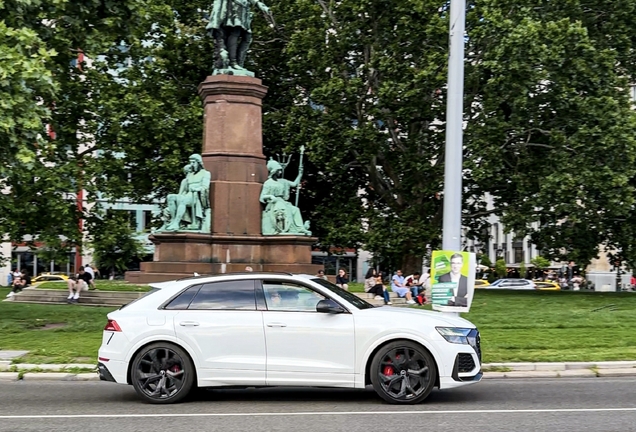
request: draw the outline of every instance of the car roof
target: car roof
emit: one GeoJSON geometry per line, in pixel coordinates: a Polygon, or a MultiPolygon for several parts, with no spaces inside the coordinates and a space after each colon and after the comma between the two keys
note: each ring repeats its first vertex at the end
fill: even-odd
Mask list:
{"type": "Polygon", "coordinates": [[[300,278],[309,280],[317,278],[315,275],[303,274],[295,274],[283,272],[234,272],[232,273],[228,273],[208,275],[201,275],[161,282],[156,282],[148,284],[153,288],[159,289],[170,288],[179,288],[188,286],[194,283],[202,283],[238,279],[261,279],[265,278],[270,279],[275,278],[296,279],[300,278]]]}

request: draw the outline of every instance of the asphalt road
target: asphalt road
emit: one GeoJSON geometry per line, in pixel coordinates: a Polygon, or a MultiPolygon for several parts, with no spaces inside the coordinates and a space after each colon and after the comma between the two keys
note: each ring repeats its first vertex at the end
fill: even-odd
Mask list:
{"type": "Polygon", "coordinates": [[[14,432],[35,431],[121,432],[162,430],[171,432],[208,431],[295,431],[400,432],[429,430],[438,431],[636,431],[636,378],[591,378],[575,379],[559,378],[522,380],[511,379],[482,381],[478,384],[459,389],[443,391],[435,390],[424,404],[413,406],[394,406],[385,404],[370,390],[296,389],[221,390],[200,392],[191,402],[167,406],[148,405],[139,401],[131,387],[99,382],[0,382],[0,431],[14,432]]]}

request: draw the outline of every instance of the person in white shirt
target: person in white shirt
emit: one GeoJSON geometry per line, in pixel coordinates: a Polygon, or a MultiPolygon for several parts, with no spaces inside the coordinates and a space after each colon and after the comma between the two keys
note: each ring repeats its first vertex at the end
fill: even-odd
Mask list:
{"type": "Polygon", "coordinates": [[[89,282],[88,281],[89,287],[89,289],[93,290],[96,289],[95,283],[94,281],[95,277],[95,273],[90,264],[86,264],[88,265],[84,266],[84,271],[92,276],[91,277],[91,278],[89,282]]]}

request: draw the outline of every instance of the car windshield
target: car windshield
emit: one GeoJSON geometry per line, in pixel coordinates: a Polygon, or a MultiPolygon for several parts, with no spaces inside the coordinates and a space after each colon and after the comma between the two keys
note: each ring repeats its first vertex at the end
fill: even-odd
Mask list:
{"type": "Polygon", "coordinates": [[[324,279],[320,278],[316,278],[311,280],[312,281],[333,292],[346,300],[357,308],[360,309],[365,309],[374,308],[375,306],[358,297],[354,294],[341,288],[334,284],[324,279]]]}

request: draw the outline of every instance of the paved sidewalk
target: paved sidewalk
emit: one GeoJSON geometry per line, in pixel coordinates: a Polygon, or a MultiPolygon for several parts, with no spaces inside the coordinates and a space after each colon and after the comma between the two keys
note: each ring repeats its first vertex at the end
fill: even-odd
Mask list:
{"type": "MultiPolygon", "coordinates": [[[[636,376],[636,361],[607,361],[605,362],[565,362],[543,363],[486,363],[482,365],[485,379],[534,378],[550,378],[613,377],[636,376]]],[[[30,381],[100,381],[96,371],[96,365],[92,364],[11,364],[11,361],[0,361],[0,381],[15,381],[19,380],[30,381]],[[86,372],[89,370],[95,370],[95,372],[86,372]]]]}

